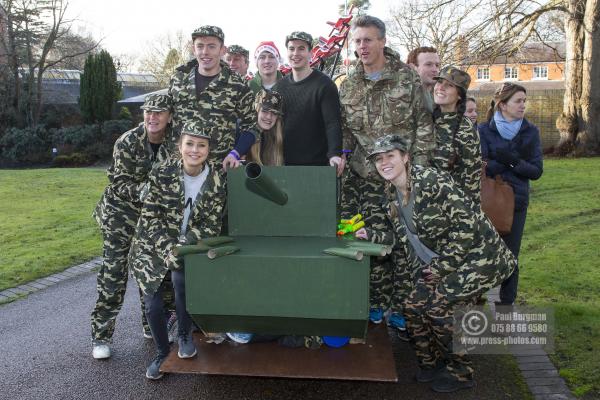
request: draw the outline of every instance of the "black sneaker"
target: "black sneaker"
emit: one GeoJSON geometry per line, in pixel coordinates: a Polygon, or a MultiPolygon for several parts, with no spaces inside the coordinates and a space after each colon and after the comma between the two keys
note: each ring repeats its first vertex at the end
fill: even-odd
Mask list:
{"type": "Polygon", "coordinates": [[[148,367],[146,373],[146,378],[153,380],[157,380],[162,378],[164,374],[160,371],[160,367],[165,359],[166,359],[166,356],[161,355],[157,355],[150,365],[148,367]]]}
{"type": "Polygon", "coordinates": [[[190,334],[183,334],[179,336],[178,341],[179,348],[178,351],[178,357],[183,359],[190,358],[194,357],[197,353],[193,340],[190,334]]]}
{"type": "Polygon", "coordinates": [[[420,383],[428,383],[434,381],[437,376],[445,370],[445,363],[439,363],[431,368],[426,369],[419,367],[415,375],[415,380],[420,383]]]}
{"type": "Polygon", "coordinates": [[[452,375],[446,370],[445,370],[436,377],[430,387],[433,391],[441,393],[451,393],[459,390],[473,388],[475,385],[472,379],[464,381],[459,380],[458,378],[452,375]]]}

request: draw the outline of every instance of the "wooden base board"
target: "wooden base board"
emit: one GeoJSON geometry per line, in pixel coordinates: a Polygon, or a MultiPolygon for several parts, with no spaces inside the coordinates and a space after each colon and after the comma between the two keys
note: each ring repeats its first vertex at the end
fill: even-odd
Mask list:
{"type": "Polygon", "coordinates": [[[208,343],[201,333],[194,334],[194,341],[199,354],[191,359],[179,359],[175,348],[161,366],[163,372],[173,373],[265,377],[354,380],[388,382],[397,382],[397,376],[392,349],[385,324],[377,325],[370,324],[366,343],[347,345],[341,348],[330,348],[324,345],[318,351],[304,348],[287,348],[274,343],[263,343],[238,344],[227,341],[220,344],[208,343]]]}

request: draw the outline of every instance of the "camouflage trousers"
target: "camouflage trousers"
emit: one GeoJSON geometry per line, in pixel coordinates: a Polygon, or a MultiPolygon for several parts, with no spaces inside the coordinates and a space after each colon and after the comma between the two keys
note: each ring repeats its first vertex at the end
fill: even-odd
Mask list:
{"type": "Polygon", "coordinates": [[[410,253],[406,251],[405,247],[401,245],[398,245],[393,248],[393,252],[390,254],[392,266],[393,266],[392,273],[391,313],[399,313],[404,315],[404,310],[407,299],[414,286],[413,281],[415,272],[421,264],[418,260],[411,259],[410,253]]]}
{"type": "Polygon", "coordinates": [[[411,341],[416,354],[419,366],[424,369],[432,369],[441,363],[445,363],[447,371],[458,379],[464,381],[473,380],[473,372],[472,363],[465,352],[455,353],[452,348],[454,317],[454,307],[458,305],[466,305],[474,303],[475,298],[464,302],[452,304],[444,294],[437,290],[438,282],[427,282],[419,278],[414,288],[408,297],[405,308],[405,316],[411,341]]]}
{"type": "MultiPolygon", "coordinates": [[[[382,257],[371,257],[370,288],[370,308],[380,308],[385,311],[392,305],[392,311],[402,312],[402,306],[410,288],[410,283],[407,264],[403,249],[395,248],[393,254],[382,257]],[[395,300],[392,304],[392,292],[395,300]]],[[[385,185],[383,181],[374,179],[363,178],[346,168],[343,183],[341,201],[341,218],[349,218],[358,213],[362,214],[366,229],[383,230],[389,229],[381,203],[385,192],[385,185]]]]}
{"type": "MultiPolygon", "coordinates": [[[[103,246],[103,262],[97,276],[97,291],[98,295],[96,303],[91,315],[92,343],[111,343],[117,316],[123,304],[128,278],[127,260],[132,237],[134,233],[135,227],[128,224],[120,224],[120,226],[112,231],[104,230],[103,235],[104,239],[103,246]]],[[[143,294],[139,291],[141,306],[142,325],[144,330],[149,332],[150,328],[146,318],[143,294]]],[[[170,309],[174,310],[174,297],[172,291],[164,291],[164,300],[170,309]]],[[[170,279],[169,273],[165,279],[170,279]]]]}

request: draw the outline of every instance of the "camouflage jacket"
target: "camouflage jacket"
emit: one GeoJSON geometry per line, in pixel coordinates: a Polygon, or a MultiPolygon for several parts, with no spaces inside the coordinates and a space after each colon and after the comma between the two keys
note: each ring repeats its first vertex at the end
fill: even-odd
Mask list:
{"type": "Polygon", "coordinates": [[[242,77],[232,72],[226,63],[221,60],[221,71],[217,76],[199,96],[196,94],[195,77],[195,71],[198,66],[197,60],[193,60],[177,68],[175,73],[171,78],[168,93],[173,102],[174,139],[178,140],[182,127],[186,122],[200,120],[209,127],[212,137],[216,144],[216,148],[212,148],[209,157],[213,160],[221,161],[233,148],[236,134],[236,122],[239,118],[241,131],[250,131],[256,135],[256,113],[253,107],[254,95],[242,77]]]}
{"type": "MultiPolygon", "coordinates": [[[[516,260],[482,211],[475,211],[469,201],[465,199],[462,190],[458,189],[449,174],[432,167],[414,165],[411,171],[411,189],[415,195],[413,214],[413,221],[417,236],[425,245],[439,256],[433,259],[429,266],[433,273],[439,277],[442,291],[449,296],[460,297],[460,289],[467,285],[488,284],[498,284],[510,275],[516,265],[516,260]]],[[[413,251],[406,235],[406,227],[399,217],[400,211],[395,190],[393,186],[382,206],[388,218],[390,229],[374,233],[374,241],[382,243],[393,243],[402,246],[409,255],[413,251]]]]}
{"type": "Polygon", "coordinates": [[[160,147],[156,157],[148,140],[144,125],[142,122],[139,126],[125,133],[118,138],[114,146],[112,163],[107,172],[109,183],[105,190],[92,215],[103,231],[109,218],[118,218],[125,223],[135,226],[140,213],[141,202],[140,197],[147,182],[148,176],[153,166],[173,156],[176,150],[170,137],[172,131],[168,128],[164,143],[160,147]]]}
{"type": "Polygon", "coordinates": [[[404,137],[411,147],[414,162],[418,164],[429,164],[431,157],[431,153],[435,145],[431,114],[425,110],[422,87],[418,74],[401,61],[399,54],[386,47],[384,53],[387,60],[381,77],[377,82],[366,79],[363,64],[359,62],[354,72],[345,79],[340,88],[340,100],[342,108],[342,124],[344,149],[353,151],[349,161],[350,167],[364,179],[368,175],[380,179],[372,164],[366,160],[366,153],[377,138],[389,134],[398,134],[404,137]]]}
{"type": "Polygon", "coordinates": [[[458,130],[454,136],[452,134],[452,128],[458,117],[458,113],[443,113],[435,119],[435,129],[436,147],[433,153],[434,157],[433,164],[438,168],[448,172],[452,177],[456,183],[473,201],[475,207],[480,207],[480,188],[482,164],[482,157],[479,136],[471,121],[467,118],[463,117],[458,130]],[[451,167],[451,161],[454,161],[451,167]]]}
{"type": "Polygon", "coordinates": [[[149,177],[149,191],[144,201],[136,231],[129,254],[129,266],[142,292],[147,295],[154,293],[158,288],[169,268],[177,269],[182,267],[182,261],[175,259],[171,252],[176,244],[195,244],[200,238],[218,236],[220,232],[225,201],[225,180],[219,169],[212,169],[203,187],[202,193],[197,199],[189,219],[185,238],[180,238],[180,232],[184,214],[185,199],[182,161],[173,159],[162,164],[153,170],[149,177]]]}

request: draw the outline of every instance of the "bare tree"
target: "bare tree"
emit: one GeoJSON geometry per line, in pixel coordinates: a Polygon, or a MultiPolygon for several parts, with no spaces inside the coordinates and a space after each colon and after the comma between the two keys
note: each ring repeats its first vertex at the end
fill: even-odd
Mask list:
{"type": "Polygon", "coordinates": [[[91,50],[90,49],[98,50],[98,41],[93,38],[90,33],[82,35],[77,33],[67,32],[63,35],[58,37],[53,48],[48,55],[48,60],[61,60],[52,66],[55,68],[78,70],[82,71],[84,66],[87,55],[91,50]]]}
{"type": "Polygon", "coordinates": [[[147,42],[145,51],[140,60],[140,71],[151,73],[158,79],[161,84],[167,85],[172,74],[173,74],[176,67],[190,60],[193,56],[191,50],[191,39],[181,31],[174,32],[159,36],[147,42]]]}
{"type": "Polygon", "coordinates": [[[438,0],[418,0],[409,2],[399,1],[397,5],[390,5],[390,11],[391,19],[387,21],[388,31],[388,36],[394,44],[403,48],[408,52],[415,48],[423,46],[431,46],[436,48],[443,64],[453,62],[457,62],[456,57],[465,52],[464,46],[471,40],[466,35],[469,26],[473,26],[473,21],[477,19],[476,4],[475,0],[457,0],[453,7],[446,7],[438,0]]]}
{"type": "Polygon", "coordinates": [[[120,53],[115,55],[111,55],[114,61],[117,72],[132,72],[137,64],[137,58],[134,54],[126,53],[120,53]]]}
{"type": "Polygon", "coordinates": [[[89,43],[81,47],[68,50],[58,48],[57,43],[66,43],[66,39],[71,35],[71,25],[73,21],[66,18],[65,14],[68,7],[68,0],[0,0],[0,6],[7,19],[7,32],[1,39],[0,51],[8,58],[14,84],[12,105],[25,114],[25,123],[30,126],[37,126],[40,117],[43,100],[42,84],[44,71],[68,60],[89,52],[98,46],[98,42],[89,43]]]}

